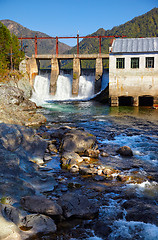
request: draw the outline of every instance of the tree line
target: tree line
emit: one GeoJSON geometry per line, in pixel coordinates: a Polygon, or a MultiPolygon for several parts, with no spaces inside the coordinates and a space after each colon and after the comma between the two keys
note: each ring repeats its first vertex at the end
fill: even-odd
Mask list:
{"type": "Polygon", "coordinates": [[[0,76],[2,76],[4,74],[9,70],[16,70],[19,68],[19,64],[24,57],[25,54],[24,53],[20,47],[20,44],[18,39],[15,35],[10,33],[10,32],[5,25],[0,22],[0,76]]]}

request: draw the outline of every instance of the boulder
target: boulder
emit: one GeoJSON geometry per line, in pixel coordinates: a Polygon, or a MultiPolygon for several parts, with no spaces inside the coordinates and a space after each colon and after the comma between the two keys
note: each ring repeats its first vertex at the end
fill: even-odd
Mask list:
{"type": "Polygon", "coordinates": [[[15,125],[8,125],[0,122],[0,177],[0,197],[6,197],[10,196],[15,199],[18,200],[23,196],[35,194],[35,191],[47,191],[49,185],[49,188],[53,189],[55,184],[56,184],[53,176],[48,176],[43,172],[35,170],[39,167],[34,163],[40,164],[44,162],[43,157],[47,148],[47,141],[41,138],[37,135],[35,130],[21,126],[15,125]],[[44,180],[47,179],[47,182],[44,180]]]}
{"type": "Polygon", "coordinates": [[[76,164],[81,162],[83,161],[82,157],[78,156],[80,155],[74,152],[64,152],[61,158],[62,165],[63,167],[67,166],[71,167],[69,166],[76,165],[76,164]]]}
{"type": "Polygon", "coordinates": [[[54,233],[57,229],[56,224],[55,226],[54,220],[47,216],[40,214],[32,214],[25,216],[21,221],[20,225],[20,229],[26,231],[27,228],[27,233],[30,237],[31,234],[32,236],[37,234],[40,233],[46,234],[50,233],[54,233]]]}
{"type": "Polygon", "coordinates": [[[61,151],[62,152],[74,152],[79,154],[83,154],[87,149],[91,149],[94,145],[96,141],[96,137],[93,135],[89,133],[82,130],[72,129],[65,133],[65,134],[62,140],[61,151]]]}
{"type": "Polygon", "coordinates": [[[39,213],[51,216],[57,216],[62,215],[62,208],[55,202],[46,198],[43,196],[26,196],[20,199],[22,200],[20,201],[23,208],[29,212],[35,213],[39,213]]]}
{"type": "Polygon", "coordinates": [[[0,104],[2,103],[6,105],[13,104],[18,105],[23,102],[24,98],[24,94],[23,91],[16,87],[7,86],[5,85],[1,85],[0,88],[0,104]]]}
{"type": "Polygon", "coordinates": [[[133,153],[130,147],[126,146],[123,146],[119,148],[116,152],[123,156],[133,156],[133,153]]]}
{"type": "Polygon", "coordinates": [[[130,199],[122,204],[122,207],[126,209],[126,220],[129,221],[137,221],[141,222],[150,223],[157,225],[158,207],[157,205],[150,204],[137,198],[135,199],[130,199]]]}
{"type": "Polygon", "coordinates": [[[91,167],[86,165],[82,165],[81,167],[80,165],[79,172],[81,175],[94,175],[98,174],[98,169],[94,167],[91,167]]]}
{"type": "Polygon", "coordinates": [[[6,204],[2,204],[2,213],[5,218],[8,219],[17,225],[19,224],[20,218],[20,211],[16,208],[10,205],[6,204]]]}
{"type": "Polygon", "coordinates": [[[7,125],[3,123],[0,123],[0,142],[5,149],[10,151],[13,152],[17,151],[19,152],[23,150],[24,151],[28,153],[28,155],[41,158],[43,159],[43,156],[47,147],[48,144],[46,140],[42,139],[38,136],[37,136],[35,131],[34,130],[30,128],[22,127],[15,125],[7,125]]]}
{"type": "Polygon", "coordinates": [[[0,85],[0,107],[1,111],[0,118],[0,122],[3,122],[9,124],[15,124],[29,126],[40,125],[46,122],[46,118],[41,114],[36,113],[36,108],[37,108],[36,104],[27,99],[23,91],[16,87],[11,86],[2,84],[4,85],[0,85]]]}
{"type": "Polygon", "coordinates": [[[101,152],[97,149],[87,149],[85,153],[85,155],[87,155],[89,157],[94,158],[98,158],[100,153],[101,152]]]}
{"type": "Polygon", "coordinates": [[[77,193],[67,193],[60,197],[60,198],[58,202],[61,206],[63,209],[64,216],[67,218],[73,217],[82,218],[91,218],[95,217],[98,213],[99,208],[98,207],[97,205],[88,200],[86,196],[75,194],[77,193]]]}

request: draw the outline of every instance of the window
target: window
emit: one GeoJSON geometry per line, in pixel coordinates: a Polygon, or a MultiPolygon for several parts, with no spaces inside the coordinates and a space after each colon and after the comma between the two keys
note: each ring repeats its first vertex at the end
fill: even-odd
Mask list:
{"type": "Polygon", "coordinates": [[[154,57],[146,57],[146,68],[154,68],[154,57]]]}
{"type": "Polygon", "coordinates": [[[123,69],[125,68],[125,58],[116,58],[116,68],[123,69]]]}
{"type": "Polygon", "coordinates": [[[139,58],[131,58],[131,68],[139,68],[139,58]]]}

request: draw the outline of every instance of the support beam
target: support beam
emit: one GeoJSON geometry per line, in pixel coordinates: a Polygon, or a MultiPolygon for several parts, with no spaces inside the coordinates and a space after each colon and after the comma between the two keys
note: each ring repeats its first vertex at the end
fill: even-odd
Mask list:
{"type": "Polygon", "coordinates": [[[79,55],[79,34],[77,34],[77,55],[79,55]]]}
{"type": "Polygon", "coordinates": [[[96,65],[95,80],[95,91],[94,89],[95,94],[101,90],[101,85],[103,70],[102,58],[98,58],[100,57],[96,58],[96,65]]]}
{"type": "Polygon", "coordinates": [[[37,46],[37,36],[35,34],[35,57],[38,53],[37,46]]]}
{"type": "Polygon", "coordinates": [[[58,55],[58,50],[59,52],[58,47],[58,37],[56,37],[56,58],[58,55]]]}
{"type": "Polygon", "coordinates": [[[52,58],[51,61],[51,72],[50,87],[50,93],[51,95],[55,95],[56,91],[57,84],[57,80],[59,75],[59,60],[56,58],[52,58]]]}
{"type": "Polygon", "coordinates": [[[134,97],[133,98],[133,106],[135,107],[139,106],[139,98],[140,97],[136,96],[134,97]]]}
{"type": "Polygon", "coordinates": [[[111,96],[111,107],[115,107],[119,106],[119,100],[117,96],[111,96]]]}
{"type": "Polygon", "coordinates": [[[31,86],[33,87],[34,83],[34,78],[35,80],[36,74],[37,76],[39,71],[40,65],[40,63],[38,59],[34,58],[29,58],[31,59],[28,59],[27,63],[28,67],[29,77],[31,86]]]}
{"type": "Polygon", "coordinates": [[[79,79],[81,72],[81,68],[80,59],[78,58],[74,58],[73,61],[73,76],[72,91],[72,95],[74,96],[78,96],[79,86],[79,79]]]}

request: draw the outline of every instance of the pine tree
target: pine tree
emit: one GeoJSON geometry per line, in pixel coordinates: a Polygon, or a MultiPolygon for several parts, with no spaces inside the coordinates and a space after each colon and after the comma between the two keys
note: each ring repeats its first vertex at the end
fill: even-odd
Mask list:
{"type": "Polygon", "coordinates": [[[20,46],[18,38],[13,34],[10,34],[10,32],[5,25],[3,25],[0,21],[0,72],[2,72],[6,70],[7,69],[18,69],[20,61],[24,58],[24,52],[23,52],[20,50],[20,46]]]}

